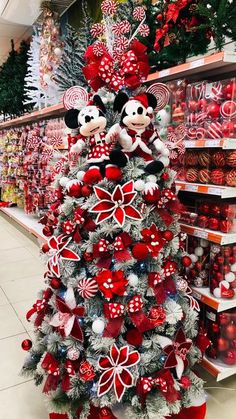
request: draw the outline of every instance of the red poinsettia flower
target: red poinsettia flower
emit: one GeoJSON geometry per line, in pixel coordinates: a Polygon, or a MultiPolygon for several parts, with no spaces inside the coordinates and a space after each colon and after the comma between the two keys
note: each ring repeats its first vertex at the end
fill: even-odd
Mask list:
{"type": "Polygon", "coordinates": [[[164,353],[168,356],[165,362],[164,368],[176,368],[176,372],[179,379],[180,379],[182,375],[184,370],[187,366],[188,365],[187,354],[189,351],[192,345],[192,343],[191,339],[186,339],[186,337],[184,332],[182,328],[180,328],[177,332],[173,342],[163,348],[164,353]]]}
{"type": "Polygon", "coordinates": [[[138,193],[134,191],[134,181],[130,181],[121,186],[117,185],[113,193],[112,194],[105,190],[99,187],[94,186],[95,193],[99,201],[91,208],[90,212],[99,214],[98,215],[96,220],[96,224],[99,224],[108,219],[113,218],[118,223],[120,227],[123,227],[126,217],[135,220],[140,220],[142,219],[141,215],[138,210],[134,208],[131,204],[138,193]]]}
{"type": "Polygon", "coordinates": [[[49,249],[49,253],[51,256],[48,262],[48,268],[50,272],[51,272],[58,277],[60,277],[60,270],[59,261],[62,259],[70,261],[78,261],[81,259],[80,258],[73,250],[68,247],[69,244],[72,239],[72,237],[66,237],[62,235],[61,235],[57,237],[52,236],[48,242],[49,249]]]}
{"type": "Polygon", "coordinates": [[[115,344],[111,347],[109,356],[101,356],[99,360],[99,367],[104,371],[101,376],[98,383],[98,396],[100,397],[107,393],[114,386],[115,395],[118,401],[122,401],[121,400],[126,388],[132,387],[134,385],[133,381],[133,377],[128,369],[136,365],[140,361],[140,357],[139,352],[135,351],[129,353],[129,346],[123,346],[119,350],[115,344]]]}
{"type": "Polygon", "coordinates": [[[150,252],[152,257],[156,258],[163,247],[164,245],[164,241],[162,237],[161,233],[157,228],[155,224],[152,224],[152,227],[143,229],[141,233],[143,237],[144,242],[148,244],[148,248],[150,252]]]}
{"type": "Polygon", "coordinates": [[[104,270],[99,273],[94,279],[95,279],[98,285],[100,290],[103,294],[105,298],[109,300],[115,295],[123,296],[125,294],[127,283],[128,285],[128,280],[124,277],[124,273],[120,270],[116,271],[104,270]]]}

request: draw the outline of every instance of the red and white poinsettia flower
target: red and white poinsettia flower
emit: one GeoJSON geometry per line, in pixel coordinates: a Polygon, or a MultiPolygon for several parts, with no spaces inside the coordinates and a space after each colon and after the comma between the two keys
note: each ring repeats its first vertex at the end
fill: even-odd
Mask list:
{"type": "Polygon", "coordinates": [[[68,237],[61,235],[57,237],[54,236],[49,239],[48,243],[49,249],[49,253],[51,256],[49,259],[48,263],[48,267],[49,271],[59,278],[60,277],[60,273],[59,260],[62,259],[70,261],[79,261],[80,259],[79,255],[77,255],[74,251],[67,247],[72,239],[72,237],[68,237]]]}
{"type": "Polygon", "coordinates": [[[126,389],[135,385],[133,375],[128,369],[138,364],[140,360],[140,356],[137,350],[129,352],[129,346],[124,346],[118,349],[115,343],[110,349],[110,354],[106,356],[101,356],[99,359],[99,365],[100,369],[104,371],[100,377],[98,384],[98,397],[102,396],[109,392],[112,387],[114,387],[114,391],[117,399],[120,402],[126,389]]]}
{"type": "Polygon", "coordinates": [[[192,346],[192,340],[186,337],[183,329],[181,327],[177,332],[175,336],[173,341],[167,337],[159,336],[159,342],[163,349],[163,351],[167,356],[164,366],[165,369],[171,368],[175,368],[176,370],[177,377],[180,379],[184,371],[188,365],[187,355],[190,350],[192,346]]]}
{"type": "Polygon", "coordinates": [[[58,296],[56,296],[56,305],[58,312],[55,314],[49,324],[54,327],[59,327],[63,332],[66,337],[71,336],[75,339],[83,342],[84,339],[82,330],[79,321],[79,317],[84,316],[85,310],[83,306],[77,306],[73,288],[69,287],[65,294],[64,300],[58,296]]]}
{"type": "Polygon", "coordinates": [[[144,242],[148,245],[148,248],[150,253],[153,258],[157,258],[161,249],[162,249],[164,245],[164,241],[162,237],[161,233],[157,228],[155,224],[152,224],[150,228],[146,228],[141,231],[141,233],[143,237],[144,242]]]}
{"type": "Polygon", "coordinates": [[[133,180],[127,182],[123,185],[117,185],[113,193],[112,194],[102,188],[95,186],[94,189],[96,195],[99,200],[100,201],[91,208],[90,212],[99,214],[98,215],[96,220],[96,224],[99,224],[108,219],[113,218],[117,222],[120,227],[123,227],[126,217],[135,220],[141,220],[142,217],[139,211],[132,205],[131,205],[133,201],[137,194],[134,189],[134,184],[133,180]]]}

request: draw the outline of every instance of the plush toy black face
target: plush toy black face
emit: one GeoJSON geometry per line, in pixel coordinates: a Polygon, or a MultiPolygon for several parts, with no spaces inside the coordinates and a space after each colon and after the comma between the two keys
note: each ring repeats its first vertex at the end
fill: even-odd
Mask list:
{"type": "Polygon", "coordinates": [[[104,115],[106,111],[105,107],[99,95],[95,95],[93,98],[94,105],[89,105],[85,107],[80,111],[76,110],[77,109],[72,109],[67,112],[65,116],[65,122],[67,126],[72,129],[80,128],[79,129],[80,134],[87,137],[94,135],[103,131],[106,127],[107,121],[104,115]]]}
{"type": "Polygon", "coordinates": [[[130,129],[135,130],[144,130],[150,124],[152,117],[149,107],[156,108],[156,97],[149,93],[146,94],[147,101],[148,103],[148,107],[144,106],[139,100],[131,99],[124,93],[122,92],[117,95],[114,104],[114,111],[117,111],[121,113],[121,123],[130,129]]]}

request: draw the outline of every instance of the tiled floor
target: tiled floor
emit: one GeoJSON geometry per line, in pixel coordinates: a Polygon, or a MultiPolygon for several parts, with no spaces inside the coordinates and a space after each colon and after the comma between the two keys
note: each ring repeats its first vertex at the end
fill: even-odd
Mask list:
{"type": "MultiPolygon", "coordinates": [[[[22,378],[19,373],[22,366],[25,355],[21,348],[22,340],[32,335],[32,327],[25,319],[25,313],[35,301],[37,293],[42,286],[44,268],[38,256],[38,246],[7,221],[0,214],[0,332],[0,419],[48,419],[40,389],[35,387],[32,381],[22,378]]],[[[221,387],[217,389],[208,389],[208,410],[206,419],[236,419],[236,377],[232,377],[217,384],[214,379],[204,371],[200,370],[206,382],[206,387],[221,387]],[[235,389],[234,391],[222,389],[222,386],[235,389]]]]}

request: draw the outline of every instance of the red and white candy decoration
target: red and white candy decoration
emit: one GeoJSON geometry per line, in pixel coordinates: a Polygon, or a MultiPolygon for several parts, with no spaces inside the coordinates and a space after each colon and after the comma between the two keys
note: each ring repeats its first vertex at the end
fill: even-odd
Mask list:
{"type": "Polygon", "coordinates": [[[218,122],[212,122],[208,127],[208,137],[214,139],[218,139],[223,137],[221,126],[222,125],[218,122]]]}
{"type": "Polygon", "coordinates": [[[199,127],[198,129],[197,127],[196,133],[196,137],[199,141],[200,140],[204,139],[206,135],[206,131],[205,128],[201,127],[199,127]]]}
{"type": "Polygon", "coordinates": [[[80,102],[85,104],[88,102],[89,98],[88,92],[82,87],[78,86],[72,86],[71,88],[67,89],[63,96],[63,104],[66,110],[76,108],[80,102]]]}
{"type": "Polygon", "coordinates": [[[105,28],[103,24],[101,23],[96,23],[94,24],[93,24],[90,31],[91,35],[95,38],[97,38],[103,35],[105,31],[105,28]]]}
{"type": "Polygon", "coordinates": [[[125,20],[124,21],[113,24],[112,28],[112,32],[116,35],[119,36],[125,34],[129,32],[131,28],[131,25],[129,21],[125,20]]]}
{"type": "Polygon", "coordinates": [[[145,10],[142,6],[138,6],[134,8],[133,13],[133,18],[138,21],[142,21],[145,18],[146,14],[145,10]]]}
{"type": "Polygon", "coordinates": [[[106,50],[106,46],[103,42],[99,41],[96,41],[93,45],[93,52],[95,56],[99,57],[103,56],[104,52],[108,51],[106,50]]]}
{"type": "Polygon", "coordinates": [[[147,90],[147,92],[152,94],[156,97],[157,101],[157,105],[155,109],[156,112],[159,111],[165,107],[169,102],[170,96],[170,92],[168,88],[165,84],[161,83],[153,83],[147,90]]]}
{"type": "Polygon", "coordinates": [[[88,299],[93,298],[96,294],[98,290],[98,285],[96,281],[94,279],[90,278],[84,278],[78,283],[77,288],[80,295],[81,296],[86,299],[88,299]]]}
{"type": "Polygon", "coordinates": [[[139,26],[139,34],[143,37],[147,37],[149,35],[150,29],[148,25],[147,24],[143,24],[139,26]]]}
{"type": "Polygon", "coordinates": [[[104,16],[105,15],[114,15],[116,13],[118,5],[115,1],[111,0],[104,0],[101,4],[101,10],[104,16]]]}
{"type": "Polygon", "coordinates": [[[188,129],[187,135],[188,139],[192,140],[196,139],[196,128],[191,127],[191,128],[188,129]]]}
{"type": "Polygon", "coordinates": [[[203,124],[204,124],[205,121],[207,117],[207,113],[205,112],[199,112],[196,116],[196,123],[200,125],[203,124]]]}
{"type": "Polygon", "coordinates": [[[221,99],[222,99],[223,95],[223,87],[221,82],[220,81],[216,83],[215,83],[212,88],[210,96],[213,100],[217,101],[221,99]]]}

